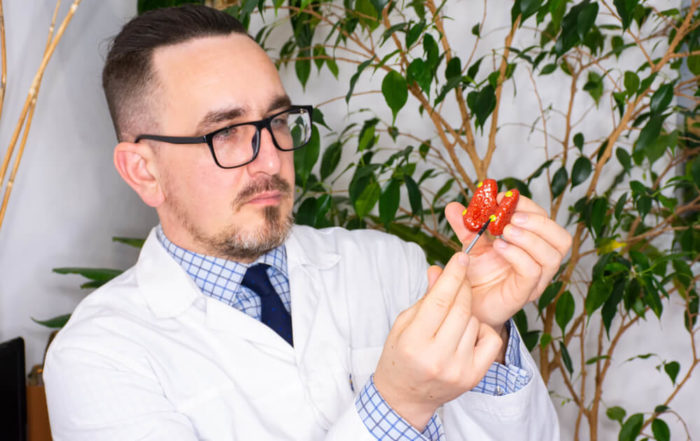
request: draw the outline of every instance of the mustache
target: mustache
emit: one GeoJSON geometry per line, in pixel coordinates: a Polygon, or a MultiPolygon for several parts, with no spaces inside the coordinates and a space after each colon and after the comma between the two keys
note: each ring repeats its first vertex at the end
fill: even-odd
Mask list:
{"type": "Polygon", "coordinates": [[[233,203],[233,207],[238,207],[245,203],[254,196],[260,193],[268,191],[279,191],[284,196],[290,196],[292,193],[292,189],[290,184],[278,175],[273,175],[269,178],[264,178],[253,182],[238,193],[233,203]]]}

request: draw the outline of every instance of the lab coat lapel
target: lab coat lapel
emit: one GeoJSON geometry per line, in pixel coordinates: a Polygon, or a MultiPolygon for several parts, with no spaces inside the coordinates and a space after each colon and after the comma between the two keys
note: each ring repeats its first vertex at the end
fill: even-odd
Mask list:
{"type": "Polygon", "coordinates": [[[167,252],[159,242],[153,228],[144,244],[136,267],[138,282],[147,304],[158,318],[173,318],[185,313],[191,306],[205,311],[205,326],[213,330],[226,333],[263,345],[272,347],[287,357],[293,357],[293,349],[271,329],[259,321],[238,310],[215,299],[205,296],[189,275],[184,270],[167,252]]]}

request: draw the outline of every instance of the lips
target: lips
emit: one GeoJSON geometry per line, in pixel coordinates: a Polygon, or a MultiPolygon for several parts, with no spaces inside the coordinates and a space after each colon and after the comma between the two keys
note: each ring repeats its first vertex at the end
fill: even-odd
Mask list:
{"type": "Polygon", "coordinates": [[[238,209],[247,204],[253,204],[268,205],[277,204],[283,199],[291,196],[292,192],[290,184],[277,175],[268,177],[252,182],[238,193],[232,205],[238,209]]]}

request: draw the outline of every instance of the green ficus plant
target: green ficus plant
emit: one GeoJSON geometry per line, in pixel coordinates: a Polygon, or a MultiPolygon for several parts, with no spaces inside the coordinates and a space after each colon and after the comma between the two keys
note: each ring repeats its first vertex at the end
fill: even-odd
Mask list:
{"type": "Polygon", "coordinates": [[[540,299],[515,317],[529,350],[533,350],[545,382],[563,385],[556,395],[578,410],[571,439],[598,439],[603,417],[619,422],[619,439],[670,439],[669,418],[683,420],[673,407],[673,399],[688,382],[700,362],[697,347],[700,164],[697,113],[700,60],[700,1],[693,0],[683,7],[633,0],[596,1],[522,0],[494,7],[494,3],[366,0],[324,1],[320,0],[250,1],[231,6],[226,10],[249,24],[251,33],[285,67],[292,69],[302,86],[328,84],[342,88],[334,99],[345,100],[349,117],[331,128],[323,105],[319,106],[312,145],[295,153],[298,193],[296,222],[318,227],[377,228],[421,244],[431,262],[444,262],[460,247],[444,217],[442,208],[452,200],[466,202],[480,180],[495,178],[502,189],[515,188],[548,209],[551,217],[565,224],[573,235],[572,252],[540,299]],[[616,396],[606,396],[605,380],[622,360],[616,360],[616,351],[641,321],[658,321],[671,308],[684,310],[686,354],[667,354],[663,348],[643,348],[636,358],[659,359],[654,374],[667,376],[673,386],[670,393],[628,409],[616,405],[616,396]],[[512,174],[497,163],[510,157],[511,163],[524,162],[532,168],[521,174],[512,174]],[[525,127],[517,152],[503,133],[509,127],[525,127]],[[361,94],[381,96],[384,109],[362,107],[361,94]],[[430,128],[430,135],[419,134],[410,112],[430,128]],[[472,18],[468,26],[452,26],[457,16],[472,18]],[[514,114],[506,108],[520,105],[529,111],[514,114]],[[552,84],[566,85],[552,95],[552,84]]]}
{"type": "MultiPolygon", "coordinates": [[[[307,89],[316,84],[341,88],[339,93],[317,107],[312,143],[295,154],[297,185],[296,222],[317,227],[376,228],[420,244],[431,262],[444,263],[460,246],[443,215],[448,201],[466,202],[480,180],[496,178],[501,190],[515,188],[548,209],[551,218],[565,224],[574,237],[571,253],[539,300],[516,315],[515,321],[546,382],[565,406],[575,406],[573,433],[563,433],[564,439],[600,439],[613,422],[619,440],[672,439],[668,421],[680,422],[676,439],[691,439],[684,410],[674,408],[674,399],[690,382],[700,361],[697,345],[699,299],[697,290],[700,241],[700,151],[698,115],[700,62],[700,0],[692,0],[671,8],[664,2],[535,0],[484,3],[368,0],[249,0],[209,2],[240,19],[263,47],[307,89]],[[639,364],[636,378],[661,374],[672,384],[669,392],[626,408],[607,392],[606,381],[622,364],[655,359],[655,367],[639,364]],[[644,336],[635,335],[639,322],[657,322],[679,310],[684,322],[684,353],[670,353],[663,347],[640,347],[635,356],[619,358],[620,348],[644,336]],[[345,101],[347,118],[332,123],[327,105],[345,101]],[[383,108],[365,107],[361,95],[377,95],[383,108]],[[454,24],[457,16],[471,19],[467,26],[454,24]]],[[[58,271],[85,275],[89,288],[99,286],[120,271],[65,268],[58,271]]],[[[161,6],[157,0],[139,2],[141,10],[161,6]]],[[[61,327],[67,315],[44,324],[61,327]]]]}

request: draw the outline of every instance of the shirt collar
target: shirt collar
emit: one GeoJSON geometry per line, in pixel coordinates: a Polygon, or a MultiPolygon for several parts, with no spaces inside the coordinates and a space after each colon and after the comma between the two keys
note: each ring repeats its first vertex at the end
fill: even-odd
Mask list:
{"type": "Polygon", "coordinates": [[[201,266],[197,265],[195,266],[188,264],[194,261],[207,262],[206,270],[212,274],[224,276],[232,282],[239,285],[248,267],[261,263],[266,264],[283,274],[288,279],[287,258],[286,248],[284,244],[274,248],[261,256],[253,262],[249,264],[240,263],[235,261],[194,252],[181,247],[175,244],[168,239],[163,230],[161,225],[156,226],[156,236],[158,240],[168,253],[172,257],[181,265],[190,276],[197,280],[201,266]]]}

